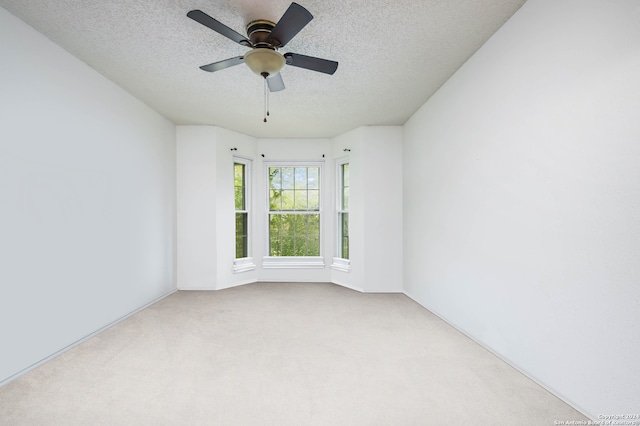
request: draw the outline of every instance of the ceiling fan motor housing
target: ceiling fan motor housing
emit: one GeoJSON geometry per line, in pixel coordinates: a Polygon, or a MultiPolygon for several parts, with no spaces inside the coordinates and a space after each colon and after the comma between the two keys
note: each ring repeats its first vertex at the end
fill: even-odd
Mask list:
{"type": "Polygon", "coordinates": [[[253,20],[247,26],[247,34],[254,47],[264,47],[274,49],[279,44],[273,40],[269,40],[270,35],[276,24],[274,22],[267,20],[253,20]]]}

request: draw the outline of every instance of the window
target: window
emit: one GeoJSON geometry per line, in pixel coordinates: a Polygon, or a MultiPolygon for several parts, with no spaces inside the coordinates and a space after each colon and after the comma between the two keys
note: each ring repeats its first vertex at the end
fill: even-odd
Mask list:
{"type": "Polygon", "coordinates": [[[233,184],[236,216],[235,224],[236,236],[235,259],[243,259],[249,257],[249,214],[248,191],[247,182],[248,184],[249,164],[248,160],[234,159],[233,168],[233,184]]]}
{"type": "Polygon", "coordinates": [[[349,163],[347,157],[336,161],[336,221],[337,225],[336,242],[336,257],[334,257],[331,267],[339,271],[350,272],[350,267],[349,220],[350,190],[349,163]]]}
{"type": "Polygon", "coordinates": [[[338,222],[338,257],[344,259],[349,259],[349,163],[343,162],[338,164],[338,177],[339,189],[337,202],[338,222]]]}
{"type": "Polygon", "coordinates": [[[320,179],[321,169],[320,165],[269,165],[268,170],[269,197],[268,204],[268,257],[317,257],[321,256],[320,243],[320,179]]]}
{"type": "Polygon", "coordinates": [[[233,271],[237,273],[256,269],[256,267],[251,257],[250,242],[251,228],[250,199],[250,193],[249,188],[251,180],[251,161],[246,159],[235,157],[233,167],[234,191],[235,225],[235,251],[233,265],[233,271]]]}

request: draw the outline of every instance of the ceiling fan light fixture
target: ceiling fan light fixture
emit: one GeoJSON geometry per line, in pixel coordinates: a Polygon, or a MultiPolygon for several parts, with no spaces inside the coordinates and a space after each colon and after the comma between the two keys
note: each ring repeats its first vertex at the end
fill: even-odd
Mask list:
{"type": "Polygon", "coordinates": [[[264,75],[271,76],[277,74],[284,67],[286,60],[283,55],[276,51],[268,48],[254,48],[246,53],[244,56],[244,61],[249,68],[255,73],[259,75],[266,76],[264,75]]]}

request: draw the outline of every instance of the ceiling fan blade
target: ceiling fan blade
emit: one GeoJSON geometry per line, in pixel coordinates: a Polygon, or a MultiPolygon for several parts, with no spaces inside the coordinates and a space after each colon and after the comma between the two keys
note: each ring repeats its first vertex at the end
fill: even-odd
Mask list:
{"type": "Polygon", "coordinates": [[[285,86],[282,77],[280,73],[278,73],[273,76],[267,78],[267,82],[270,92],[275,92],[280,91],[285,89],[285,86]]]}
{"type": "Polygon", "coordinates": [[[218,71],[232,66],[238,65],[245,62],[242,55],[237,57],[231,58],[206,65],[201,66],[200,69],[210,72],[218,71]]]}
{"type": "Polygon", "coordinates": [[[301,30],[313,19],[313,17],[310,12],[303,7],[296,3],[292,3],[271,32],[269,40],[274,42],[277,47],[283,47],[301,30]]]}
{"type": "Polygon", "coordinates": [[[251,47],[251,42],[245,37],[239,33],[223,24],[200,10],[192,10],[186,14],[190,18],[228,38],[244,46],[251,47]]]}
{"type": "Polygon", "coordinates": [[[338,66],[338,62],[328,60],[304,55],[293,53],[287,53],[284,55],[287,65],[294,66],[311,70],[328,74],[334,74],[338,66]]]}

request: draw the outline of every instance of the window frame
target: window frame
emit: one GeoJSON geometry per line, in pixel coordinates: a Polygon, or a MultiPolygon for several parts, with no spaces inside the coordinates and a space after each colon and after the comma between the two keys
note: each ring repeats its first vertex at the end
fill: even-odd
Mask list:
{"type": "Polygon", "coordinates": [[[251,185],[252,179],[252,159],[235,156],[233,158],[233,170],[234,176],[233,181],[234,193],[233,191],[234,205],[234,217],[233,221],[234,233],[234,249],[233,272],[235,273],[253,270],[257,267],[253,262],[252,251],[253,230],[252,221],[251,185]],[[236,258],[237,249],[236,222],[236,213],[246,213],[246,249],[247,257],[236,258]],[[245,203],[243,211],[235,208],[235,164],[240,164],[244,165],[244,199],[245,203]]]}
{"type": "MultiPolygon", "coordinates": [[[[265,179],[264,216],[265,225],[264,235],[265,239],[264,248],[266,254],[263,258],[263,263],[262,267],[265,269],[305,269],[309,268],[316,269],[325,267],[323,248],[324,213],[325,181],[325,165],[324,161],[269,161],[264,163],[264,168],[263,175],[265,179]],[[308,211],[291,211],[292,214],[319,214],[319,256],[270,256],[270,236],[269,215],[273,213],[270,209],[270,190],[269,169],[275,167],[299,167],[315,167],[319,168],[319,206],[318,210],[308,211]]],[[[277,212],[284,212],[280,210],[277,212]]]]}

